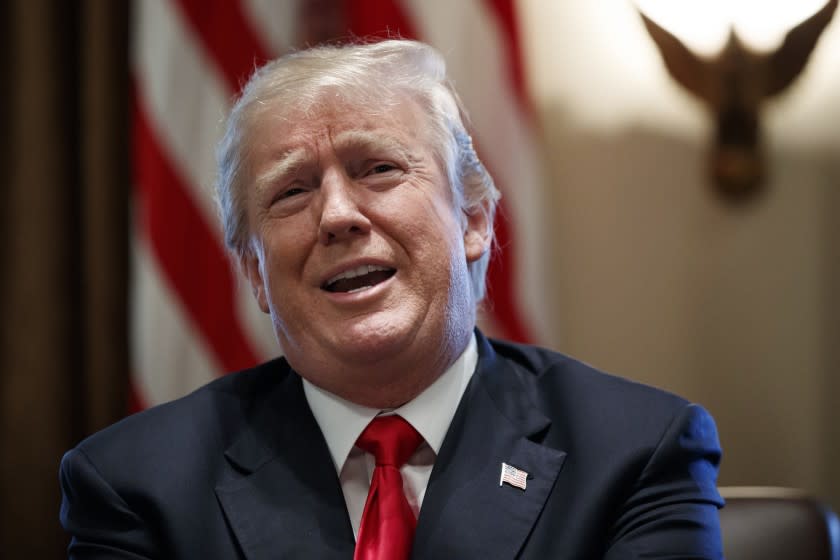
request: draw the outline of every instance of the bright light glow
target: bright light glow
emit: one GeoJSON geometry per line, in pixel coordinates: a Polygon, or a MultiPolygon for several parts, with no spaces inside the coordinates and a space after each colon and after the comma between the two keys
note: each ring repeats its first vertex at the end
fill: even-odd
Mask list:
{"type": "Polygon", "coordinates": [[[796,25],[813,14],[825,4],[827,0],[636,0],[639,9],[649,17],[678,37],[695,52],[706,55],[713,55],[719,52],[726,42],[730,29],[734,28],[739,37],[751,48],[758,51],[771,51],[779,46],[785,34],[796,25]]]}

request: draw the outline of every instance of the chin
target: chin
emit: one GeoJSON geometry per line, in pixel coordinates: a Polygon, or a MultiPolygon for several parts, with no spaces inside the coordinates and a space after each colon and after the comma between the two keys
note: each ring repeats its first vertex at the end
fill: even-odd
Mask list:
{"type": "Polygon", "coordinates": [[[403,311],[395,318],[387,314],[368,317],[364,320],[356,322],[339,332],[334,333],[333,346],[339,354],[343,354],[347,359],[357,363],[374,363],[386,360],[397,355],[411,355],[418,345],[422,346],[429,342],[423,340],[423,333],[428,331],[420,320],[409,320],[407,312],[403,311]]]}
{"type": "Polygon", "coordinates": [[[353,361],[375,363],[406,351],[415,342],[418,329],[409,324],[396,324],[389,322],[365,321],[337,334],[335,345],[338,350],[353,361]]]}

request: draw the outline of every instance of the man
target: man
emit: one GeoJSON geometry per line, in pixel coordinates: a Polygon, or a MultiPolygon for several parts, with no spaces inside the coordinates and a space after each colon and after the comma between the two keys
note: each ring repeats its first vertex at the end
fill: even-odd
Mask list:
{"type": "Polygon", "coordinates": [[[249,280],[259,307],[270,315],[284,358],[218,380],[182,399],[129,418],[81,443],[62,460],[62,523],[73,537],[69,554],[76,558],[381,558],[720,558],[721,552],[717,512],[722,503],[715,486],[720,451],[713,422],[705,411],[675,396],[612,377],[548,350],[487,340],[475,327],[475,308],[482,297],[498,192],[474,151],[441,57],[427,45],[408,41],[385,41],[378,44],[315,48],[276,60],[255,73],[232,111],[219,152],[219,198],[227,242],[249,280]]]}

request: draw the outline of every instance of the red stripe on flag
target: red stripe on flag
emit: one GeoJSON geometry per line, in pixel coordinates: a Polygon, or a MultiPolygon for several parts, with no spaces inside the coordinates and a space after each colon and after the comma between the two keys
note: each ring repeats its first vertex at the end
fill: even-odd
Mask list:
{"type": "Polygon", "coordinates": [[[203,217],[187,193],[187,189],[167,156],[161,149],[138,97],[138,88],[134,87],[133,116],[133,158],[138,210],[138,225],[147,237],[163,272],[194,323],[223,368],[228,372],[257,364],[257,356],[241,326],[235,310],[235,283],[229,260],[203,217]]]}
{"type": "Polygon", "coordinates": [[[533,339],[521,316],[516,303],[516,264],[513,257],[512,237],[505,208],[504,199],[499,204],[494,222],[495,234],[498,249],[492,256],[489,264],[487,277],[489,306],[489,310],[493,316],[504,337],[510,340],[521,342],[529,342],[533,339]]]}
{"type": "Polygon", "coordinates": [[[399,37],[409,39],[417,38],[414,27],[399,4],[393,0],[345,0],[348,31],[359,37],[373,37],[392,38],[399,37]]]}
{"type": "Polygon", "coordinates": [[[507,57],[507,66],[509,70],[509,76],[520,104],[526,112],[531,112],[530,99],[527,93],[521,43],[519,36],[518,17],[514,0],[484,0],[489,5],[491,13],[495,13],[506,43],[505,53],[507,57]]]}
{"type": "Polygon", "coordinates": [[[245,16],[240,2],[229,0],[174,0],[173,4],[180,7],[190,25],[194,28],[208,53],[219,68],[226,81],[231,92],[238,92],[255,68],[271,58],[270,52],[245,16]]]}
{"type": "MultiPolygon", "coordinates": [[[[128,413],[133,414],[148,408],[148,406],[145,400],[141,395],[136,380],[136,375],[132,375],[130,378],[128,398],[128,413]]],[[[166,375],[172,374],[169,371],[166,375]]]]}

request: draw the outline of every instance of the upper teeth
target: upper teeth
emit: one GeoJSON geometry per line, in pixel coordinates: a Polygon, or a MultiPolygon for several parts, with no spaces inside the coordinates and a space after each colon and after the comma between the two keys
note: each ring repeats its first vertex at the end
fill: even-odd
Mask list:
{"type": "Polygon", "coordinates": [[[349,279],[376,271],[387,271],[389,268],[377,265],[361,265],[361,266],[345,271],[331,278],[327,282],[327,286],[342,279],[349,279]]]}

